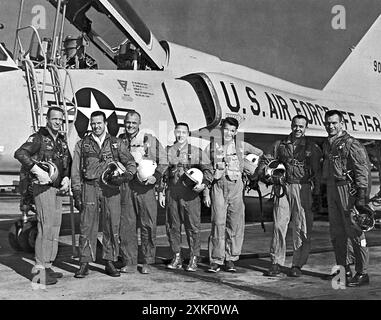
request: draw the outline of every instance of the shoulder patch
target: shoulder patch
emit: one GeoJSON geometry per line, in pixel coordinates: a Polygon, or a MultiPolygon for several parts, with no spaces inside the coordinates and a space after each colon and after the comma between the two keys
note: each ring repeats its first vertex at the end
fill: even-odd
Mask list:
{"type": "Polygon", "coordinates": [[[34,136],[30,136],[27,141],[27,143],[32,143],[34,140],[34,136]]]}

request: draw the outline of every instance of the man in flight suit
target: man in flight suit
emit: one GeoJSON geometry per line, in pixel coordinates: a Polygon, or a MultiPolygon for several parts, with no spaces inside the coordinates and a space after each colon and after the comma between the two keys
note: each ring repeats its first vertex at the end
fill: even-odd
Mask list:
{"type": "Polygon", "coordinates": [[[291,133],[287,138],[275,142],[268,153],[262,159],[259,170],[261,175],[262,168],[264,170],[264,162],[275,159],[283,163],[286,169],[286,174],[284,186],[285,195],[279,197],[275,195],[273,209],[274,227],[270,250],[271,259],[272,265],[265,275],[270,276],[276,276],[280,274],[280,266],[284,266],[286,250],[286,236],[289,223],[291,218],[293,233],[293,258],[291,270],[289,276],[296,277],[301,277],[301,268],[306,264],[311,246],[311,239],[313,223],[313,213],[312,208],[319,198],[320,190],[320,180],[321,175],[320,162],[322,154],[318,146],[305,136],[305,132],[308,125],[308,121],[306,117],[302,115],[296,115],[291,122],[291,133]]]}
{"type": "Polygon", "coordinates": [[[124,122],[125,126],[125,133],[119,137],[126,143],[138,166],[140,161],[146,159],[155,161],[157,165],[156,169],[153,175],[148,177],[146,181],[140,181],[137,174],[133,180],[122,184],[121,191],[122,211],[120,229],[120,249],[124,265],[121,269],[121,272],[132,272],[136,270],[138,259],[138,246],[137,227],[140,227],[141,233],[141,240],[143,259],[142,273],[147,275],[150,271],[149,264],[155,263],[156,241],[157,203],[155,193],[155,184],[159,183],[163,173],[166,168],[166,154],[164,149],[156,137],[139,129],[141,122],[141,117],[139,113],[135,111],[131,111],[126,114],[124,122]]]}
{"type": "Polygon", "coordinates": [[[121,275],[112,262],[117,261],[119,251],[119,230],[121,210],[120,188],[104,184],[101,177],[111,162],[121,162],[127,170],[113,182],[119,185],[126,181],[131,180],[136,171],[135,161],[122,140],[112,136],[106,132],[106,115],[101,111],[96,111],[91,114],[90,121],[92,132],[77,143],[74,152],[71,178],[73,194],[76,208],[81,212],[80,231],[80,268],[75,274],[75,278],[84,278],[88,273],[88,263],[95,260],[98,229],[100,214],[102,219],[103,235],[102,243],[103,247],[103,258],[106,262],[105,272],[112,277],[117,277],[121,275]]]}
{"type": "Polygon", "coordinates": [[[190,144],[188,140],[189,134],[189,126],[185,123],[177,123],[175,127],[175,136],[176,142],[167,148],[168,164],[169,165],[164,178],[167,184],[166,197],[161,192],[160,197],[160,203],[163,208],[166,203],[166,228],[169,241],[173,256],[172,260],[166,267],[170,269],[178,269],[182,268],[183,259],[181,255],[181,224],[184,224],[185,230],[190,251],[190,258],[186,271],[193,272],[197,270],[198,257],[200,256],[201,203],[200,194],[213,180],[209,158],[201,149],[190,144]],[[187,171],[192,168],[198,168],[203,174],[203,179],[201,184],[197,184],[193,189],[184,185],[183,180],[187,171]]]}
{"type": "Polygon", "coordinates": [[[38,230],[35,246],[35,256],[36,262],[32,272],[33,275],[37,276],[42,284],[50,285],[56,283],[58,278],[63,277],[62,273],[54,272],[51,267],[57,255],[59,234],[62,216],[62,198],[57,196],[59,191],[65,192],[68,191],[70,184],[69,180],[70,172],[71,159],[66,140],[64,136],[58,131],[62,129],[63,117],[63,111],[58,107],[50,107],[47,113],[46,120],[47,120],[46,127],[41,127],[39,131],[30,136],[28,140],[16,151],[14,156],[22,165],[22,171],[29,174],[33,180],[33,194],[37,212],[38,230]],[[52,161],[56,166],[58,170],[58,176],[56,180],[52,182],[48,173],[35,164],[39,161],[52,161]]]}
{"type": "Polygon", "coordinates": [[[243,184],[242,175],[244,167],[244,159],[245,155],[250,154],[260,156],[264,153],[259,149],[243,141],[237,141],[236,137],[239,124],[235,118],[228,117],[222,121],[221,128],[221,141],[211,140],[205,151],[210,157],[214,170],[214,179],[211,188],[211,198],[207,197],[206,205],[211,205],[211,233],[209,239],[209,257],[210,263],[209,272],[218,272],[221,266],[225,263],[225,269],[229,272],[236,272],[234,262],[238,260],[241,252],[244,236],[244,215],[243,184]]]}
{"type": "Polygon", "coordinates": [[[369,200],[369,196],[371,184],[371,179],[370,162],[366,151],[363,145],[344,130],[344,119],[342,113],[336,110],[331,110],[326,112],[325,117],[325,127],[328,134],[327,140],[323,143],[323,154],[324,158],[323,167],[323,178],[327,184],[327,189],[328,211],[329,216],[331,240],[333,245],[337,265],[344,266],[346,274],[347,286],[355,287],[369,284],[369,278],[367,271],[369,260],[369,253],[364,232],[357,229],[351,222],[350,213],[355,208],[360,209],[366,205],[369,200]],[[348,238],[351,242],[355,263],[355,276],[351,277],[352,273],[349,265],[350,259],[348,256],[348,238]]]}

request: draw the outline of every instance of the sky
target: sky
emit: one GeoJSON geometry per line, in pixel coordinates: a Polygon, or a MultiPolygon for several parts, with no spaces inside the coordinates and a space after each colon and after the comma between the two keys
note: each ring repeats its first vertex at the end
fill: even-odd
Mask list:
{"type": "MultiPolygon", "coordinates": [[[[165,40],[215,55],[224,60],[244,65],[298,84],[318,89],[322,89],[348,55],[351,47],[356,45],[381,12],[381,1],[376,0],[204,0],[130,0],[129,2],[159,40],[165,40]],[[333,10],[337,5],[341,6],[339,12],[333,10]],[[339,13],[341,29],[337,29],[339,13]]],[[[0,30],[0,41],[6,43],[8,47],[13,48],[13,36],[17,18],[18,0],[0,0],[0,23],[4,23],[4,29],[0,30]]],[[[54,19],[54,12],[50,4],[43,0],[26,0],[22,22],[26,24],[34,18],[33,9],[36,4],[43,4],[48,15],[47,24],[52,26],[54,19]]],[[[98,55],[102,68],[111,66],[102,56],[98,55]]],[[[73,27],[65,30],[75,34],[73,27]]]]}

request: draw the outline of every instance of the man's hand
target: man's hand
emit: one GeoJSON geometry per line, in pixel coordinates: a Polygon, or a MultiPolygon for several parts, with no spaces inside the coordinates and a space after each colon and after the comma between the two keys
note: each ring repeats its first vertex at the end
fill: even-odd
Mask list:
{"type": "Polygon", "coordinates": [[[156,182],[156,178],[153,176],[149,176],[145,182],[146,185],[154,185],[156,182]]]}
{"type": "Polygon", "coordinates": [[[70,184],[70,180],[69,177],[65,177],[62,179],[60,191],[65,192],[67,192],[69,189],[70,184]]]}
{"type": "Polygon", "coordinates": [[[165,197],[165,193],[163,192],[159,192],[159,203],[162,208],[166,207],[165,206],[166,201],[165,197]]]}
{"type": "Polygon", "coordinates": [[[42,169],[36,164],[29,170],[36,176],[39,182],[39,184],[44,185],[48,184],[52,182],[50,178],[48,173],[42,169]]]}
{"type": "Polygon", "coordinates": [[[198,193],[202,192],[205,188],[205,184],[201,183],[202,184],[198,184],[193,188],[193,192],[194,191],[198,193]]]}
{"type": "Polygon", "coordinates": [[[210,191],[210,189],[206,187],[205,188],[203,191],[203,203],[205,206],[209,208],[211,204],[210,191]]]}
{"type": "Polygon", "coordinates": [[[205,206],[209,208],[211,205],[211,199],[209,194],[204,195],[206,194],[204,194],[203,198],[203,202],[205,206]]]}
{"type": "Polygon", "coordinates": [[[81,212],[83,208],[82,203],[82,198],[81,191],[73,191],[73,193],[74,207],[80,212],[81,212]]]}
{"type": "Polygon", "coordinates": [[[117,186],[121,186],[122,184],[131,180],[133,176],[129,173],[126,172],[121,175],[115,176],[111,179],[113,184],[117,186]]]}

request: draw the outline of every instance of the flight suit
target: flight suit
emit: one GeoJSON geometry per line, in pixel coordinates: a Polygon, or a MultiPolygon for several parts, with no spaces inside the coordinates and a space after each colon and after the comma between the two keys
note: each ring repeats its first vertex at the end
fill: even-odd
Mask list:
{"type": "Polygon", "coordinates": [[[110,162],[115,161],[121,162],[126,168],[125,176],[127,180],[132,178],[136,171],[135,161],[125,145],[119,138],[112,137],[107,132],[101,148],[91,134],[85,137],[76,144],[74,152],[71,179],[72,177],[72,187],[73,193],[81,191],[82,195],[83,208],[81,213],[79,246],[80,250],[80,263],[95,261],[96,257],[96,247],[99,221],[100,216],[103,233],[102,246],[103,244],[103,259],[116,262],[119,254],[119,232],[121,209],[120,188],[113,188],[102,183],[100,178],[110,162]]]}
{"type": "Polygon", "coordinates": [[[190,257],[200,257],[200,251],[201,205],[200,194],[185,186],[182,181],[184,172],[192,168],[197,168],[203,172],[203,182],[206,186],[210,185],[213,179],[209,157],[199,148],[187,143],[181,146],[178,142],[173,145],[167,147],[168,167],[164,177],[167,183],[166,198],[166,229],[170,245],[173,255],[177,254],[181,252],[181,224],[184,224],[187,240],[190,250],[190,257]]]}
{"type": "Polygon", "coordinates": [[[370,162],[366,151],[363,145],[346,132],[341,135],[329,138],[324,142],[323,147],[324,162],[323,163],[323,178],[327,184],[327,194],[331,241],[333,246],[337,265],[345,266],[351,262],[348,252],[348,239],[351,241],[353,253],[355,260],[355,270],[359,273],[366,273],[369,261],[369,253],[364,232],[361,232],[352,225],[350,218],[350,211],[355,205],[357,195],[352,192],[361,189],[366,190],[366,196],[369,197],[371,182],[370,162]],[[349,182],[352,178],[353,183],[349,182]]]}
{"type": "Polygon", "coordinates": [[[208,243],[210,263],[221,265],[226,261],[237,261],[241,252],[244,236],[244,225],[245,221],[244,217],[243,184],[242,175],[245,155],[250,154],[260,156],[264,153],[259,149],[243,141],[237,142],[233,142],[223,145],[211,140],[205,151],[210,156],[214,170],[214,180],[211,189],[211,232],[208,243]]]}
{"type": "Polygon", "coordinates": [[[32,189],[37,212],[38,230],[35,246],[35,251],[36,267],[45,268],[50,268],[57,255],[59,235],[62,217],[62,198],[57,196],[63,177],[70,177],[70,172],[71,158],[66,140],[64,136],[60,134],[55,139],[49,132],[47,128],[40,128],[38,132],[31,135],[25,143],[16,151],[14,156],[22,165],[21,170],[24,176],[29,174],[29,178],[33,183],[32,189]],[[55,163],[58,169],[58,177],[53,183],[46,185],[41,185],[34,181],[29,172],[31,168],[35,165],[35,161],[51,161],[55,163]]]}
{"type": "MultiPolygon", "coordinates": [[[[123,183],[121,187],[121,203],[122,207],[120,227],[120,248],[122,258],[127,265],[136,265],[138,262],[138,248],[137,227],[140,227],[141,233],[141,241],[144,264],[151,264],[155,262],[156,244],[157,210],[157,202],[155,194],[155,184],[144,185],[136,177],[129,182],[123,183]]],[[[142,159],[148,159],[156,161],[157,166],[154,175],[158,184],[166,167],[166,154],[164,149],[156,137],[142,131],[139,131],[136,136],[130,137],[124,133],[120,137],[128,147],[137,164],[142,159]]]]}
{"type": "MultiPolygon", "coordinates": [[[[273,234],[270,249],[271,262],[274,264],[284,265],[286,250],[286,236],[289,223],[291,218],[293,234],[293,257],[292,266],[301,268],[307,261],[311,247],[311,239],[313,223],[312,200],[312,195],[318,196],[320,192],[321,173],[320,162],[323,154],[317,145],[305,137],[297,139],[292,143],[291,135],[285,139],[275,142],[269,153],[265,155],[264,159],[276,159],[283,163],[286,169],[285,194],[283,197],[274,197],[273,215],[274,223],[273,234]]],[[[259,170],[262,170],[263,163],[261,162],[259,170]]]]}

